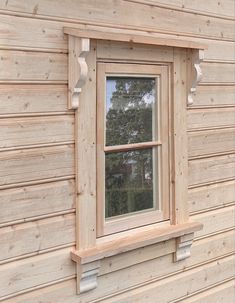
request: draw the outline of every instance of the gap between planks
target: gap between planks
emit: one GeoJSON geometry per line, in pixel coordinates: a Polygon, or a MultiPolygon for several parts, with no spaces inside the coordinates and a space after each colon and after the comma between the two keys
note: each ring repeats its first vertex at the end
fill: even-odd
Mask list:
{"type": "Polygon", "coordinates": [[[34,148],[55,147],[54,146],[72,145],[76,144],[75,143],[74,141],[62,141],[64,142],[48,143],[42,144],[24,145],[9,147],[4,148],[0,148],[0,152],[14,151],[21,150],[29,149],[34,148]]]}

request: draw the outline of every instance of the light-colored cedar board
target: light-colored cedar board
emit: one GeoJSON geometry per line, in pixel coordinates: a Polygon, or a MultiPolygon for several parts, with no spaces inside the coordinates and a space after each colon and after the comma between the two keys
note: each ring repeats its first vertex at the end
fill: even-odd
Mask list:
{"type": "Polygon", "coordinates": [[[170,152],[172,153],[173,168],[171,172],[173,185],[172,196],[172,221],[176,224],[187,222],[188,218],[188,210],[187,199],[188,189],[187,191],[188,183],[188,167],[187,132],[186,134],[187,126],[187,119],[186,103],[188,91],[187,90],[187,75],[186,52],[178,49],[174,49],[174,63],[172,72],[173,76],[172,84],[171,109],[172,114],[170,118],[172,130],[171,138],[172,144],[170,152]]]}
{"type": "MultiPolygon", "coordinates": [[[[93,41],[90,46],[91,51],[89,53],[86,58],[87,65],[89,66],[87,80],[79,97],[79,108],[76,112],[75,117],[75,155],[76,193],[76,228],[77,232],[76,239],[76,247],[83,248],[91,247],[95,244],[96,238],[96,47],[93,41]]],[[[71,45],[71,52],[75,51],[79,53],[79,41],[75,38],[70,37],[71,45]]]]}
{"type": "Polygon", "coordinates": [[[219,153],[223,153],[235,151],[235,128],[229,128],[227,129],[217,129],[201,131],[190,132],[188,135],[188,149],[189,157],[194,157],[213,154],[219,153]]]}
{"type": "Polygon", "coordinates": [[[30,117],[22,118],[11,118],[0,119],[1,136],[0,149],[9,148],[32,145],[37,144],[46,144],[64,142],[73,142],[74,138],[74,117],[71,115],[64,116],[60,116],[50,117],[38,117],[28,118],[30,117]]]}
{"type": "MultiPolygon", "coordinates": [[[[144,262],[152,264],[153,267],[155,267],[154,263],[159,262],[161,263],[160,258],[166,258],[165,256],[175,249],[172,245],[172,239],[171,242],[162,243],[162,246],[155,245],[120,255],[115,256],[101,261],[100,276],[113,273],[112,272],[131,269],[132,266],[142,266],[138,265],[144,262]],[[156,251],[159,249],[159,252],[156,251]]],[[[216,235],[203,239],[194,242],[191,251],[191,257],[186,261],[182,262],[186,267],[194,266],[198,264],[203,260],[203,262],[207,262],[211,260],[233,252],[235,248],[235,243],[234,241],[235,231],[233,230],[216,235]]],[[[166,273],[160,273],[158,277],[163,277],[169,273],[169,268],[166,273]]],[[[181,268],[182,263],[174,270],[181,268]]],[[[170,267],[173,265],[169,264],[167,265],[170,267]]]]}
{"type": "Polygon", "coordinates": [[[0,184],[1,186],[14,183],[31,181],[34,180],[39,180],[47,178],[51,178],[61,176],[74,175],[74,145],[66,145],[64,146],[50,147],[21,150],[15,151],[11,151],[1,152],[0,157],[0,184]]]}
{"type": "Polygon", "coordinates": [[[114,60],[127,60],[127,62],[131,62],[133,59],[141,61],[150,61],[169,62],[173,62],[173,49],[169,47],[149,45],[130,43],[126,43],[115,41],[98,40],[97,43],[97,59],[99,60],[103,59],[114,60]]]}
{"type": "Polygon", "coordinates": [[[18,114],[22,114],[54,112],[64,112],[68,110],[67,103],[67,85],[37,85],[31,84],[0,84],[0,115],[18,114]]]}
{"type": "Polygon", "coordinates": [[[188,110],[187,115],[187,121],[188,129],[191,130],[199,129],[204,128],[225,127],[230,127],[235,125],[235,107],[227,108],[223,107],[225,108],[212,108],[196,109],[188,110]]]}
{"type": "Polygon", "coordinates": [[[189,163],[189,186],[195,186],[202,185],[209,182],[221,181],[229,179],[233,179],[235,176],[235,154],[228,154],[230,155],[212,157],[210,158],[190,160],[189,163]]]}
{"type": "MultiPolygon", "coordinates": [[[[63,27],[72,25],[70,23],[42,20],[35,18],[26,18],[8,15],[1,15],[0,28],[1,35],[0,40],[1,48],[24,49],[45,50],[57,52],[61,50],[66,53],[68,48],[67,36],[63,34],[63,27]],[[29,26],[32,30],[30,34],[28,30],[29,26]],[[37,35],[37,39],[35,41],[35,35],[37,35]]],[[[192,41],[198,44],[205,44],[209,47],[205,51],[205,59],[214,60],[231,60],[235,61],[234,43],[225,41],[213,40],[209,36],[207,40],[188,36],[184,36],[183,39],[189,42],[192,41]]],[[[139,55],[140,60],[147,54],[154,56],[156,51],[160,53],[162,48],[158,46],[159,50],[155,49],[153,52],[153,45],[150,50],[143,51],[145,47],[142,45],[139,55]]],[[[164,34],[160,34],[152,32],[151,35],[155,37],[160,37],[163,39],[182,39],[182,36],[164,34]]],[[[130,34],[138,35],[149,35],[148,31],[141,31],[137,28],[132,30],[124,30],[130,34]]],[[[88,29],[93,30],[98,28],[86,24],[77,24],[74,21],[73,25],[82,29],[88,29]]],[[[125,48],[121,48],[120,53],[120,57],[125,56],[126,52],[125,48]]],[[[114,29],[116,33],[121,33],[122,30],[118,29],[114,29]]],[[[162,60],[166,60],[166,53],[162,58],[162,60]]],[[[98,27],[104,31],[106,30],[101,27],[98,27]]],[[[131,47],[136,48],[133,43],[131,47]]],[[[102,41],[103,44],[108,42],[102,41]]],[[[111,43],[112,45],[117,43],[111,43]]]]}
{"type": "Polygon", "coordinates": [[[56,212],[67,211],[75,208],[74,199],[74,180],[68,180],[60,181],[41,184],[10,189],[2,190],[0,192],[0,224],[11,224],[12,221],[22,220],[28,220],[33,217],[51,215],[56,212]]]}
{"type": "Polygon", "coordinates": [[[231,83],[235,84],[235,62],[233,63],[225,63],[209,62],[211,63],[203,62],[205,63],[201,63],[202,72],[203,76],[201,82],[202,83],[231,83]]]}
{"type": "Polygon", "coordinates": [[[192,220],[194,220],[203,224],[203,229],[198,231],[195,233],[195,237],[209,236],[210,234],[223,231],[223,230],[230,229],[234,228],[235,220],[235,205],[230,206],[226,207],[223,208],[210,211],[204,213],[191,216],[192,220]]]}
{"type": "Polygon", "coordinates": [[[0,272],[0,299],[5,296],[19,292],[27,289],[33,287],[38,286],[44,283],[49,283],[60,279],[64,279],[68,277],[74,277],[75,273],[75,267],[69,256],[70,248],[60,250],[40,255],[34,257],[30,257],[25,259],[16,261],[12,263],[1,265],[0,272]]]}
{"type": "Polygon", "coordinates": [[[130,251],[139,248],[165,241],[190,233],[195,232],[201,229],[202,225],[195,222],[191,222],[183,224],[174,226],[170,226],[163,228],[158,228],[147,231],[141,232],[136,232],[131,235],[117,239],[109,241],[106,243],[98,243],[93,247],[89,249],[78,251],[71,252],[71,256],[74,261],[79,263],[84,264],[98,260],[116,255],[121,253],[130,251]]]}
{"type": "Polygon", "coordinates": [[[187,11],[200,14],[200,13],[204,15],[207,14],[212,16],[214,15],[222,17],[220,18],[227,17],[234,18],[234,5],[233,0],[223,0],[222,2],[218,2],[213,0],[210,0],[206,2],[206,6],[204,0],[198,0],[194,1],[188,0],[137,0],[127,0],[127,1],[145,4],[149,4],[152,6],[160,6],[172,9],[176,9],[184,11],[187,11]]]}
{"type": "Polygon", "coordinates": [[[11,50],[0,50],[0,82],[17,81],[30,81],[34,82],[39,81],[67,81],[67,55],[65,54],[48,53],[38,52],[11,51],[11,50]]]}
{"type": "MultiPolygon", "coordinates": [[[[203,266],[204,267],[195,268],[189,271],[187,271],[179,275],[175,275],[159,281],[154,281],[121,294],[112,298],[103,299],[101,303],[126,303],[141,302],[150,303],[154,302],[159,303],[167,303],[177,299],[184,297],[212,286],[217,283],[221,282],[227,278],[233,278],[233,271],[232,267],[234,266],[234,258],[230,256],[219,261],[216,261],[203,266]]],[[[121,273],[119,273],[119,278],[125,284],[124,275],[121,279],[121,273]]],[[[131,272],[129,280],[132,278],[131,272]]],[[[109,282],[115,283],[114,280],[109,282]]],[[[83,302],[89,302],[88,300],[83,302]]]]}
{"type": "Polygon", "coordinates": [[[226,281],[221,284],[222,285],[217,285],[214,287],[210,289],[197,294],[189,298],[183,299],[179,302],[186,303],[211,303],[220,302],[233,303],[235,298],[234,287],[234,280],[231,280],[227,282],[226,281]]]}
{"type": "Polygon", "coordinates": [[[195,212],[205,210],[209,210],[210,208],[221,207],[227,205],[225,204],[234,203],[235,201],[235,182],[234,180],[232,181],[224,182],[216,184],[213,184],[201,187],[191,189],[190,188],[188,197],[189,207],[190,212],[195,212]]]}
{"type": "Polygon", "coordinates": [[[0,9],[7,13],[14,13],[14,15],[32,15],[37,18],[42,18],[67,21],[79,23],[106,25],[113,28],[114,26],[134,29],[137,27],[145,30],[186,35],[192,35],[202,37],[213,37],[217,39],[232,39],[235,37],[234,22],[230,20],[226,20],[176,10],[150,6],[122,1],[109,2],[102,0],[98,2],[93,0],[88,2],[84,1],[71,0],[69,6],[64,2],[60,1],[59,5],[55,5],[45,0],[41,0],[39,5],[37,0],[33,0],[26,4],[23,3],[19,0],[12,2],[4,2],[0,4],[0,9]]]}
{"type": "Polygon", "coordinates": [[[195,106],[225,106],[227,105],[232,106],[230,105],[235,106],[235,86],[215,86],[217,85],[209,86],[200,86],[200,84],[197,88],[196,94],[194,98],[194,102],[192,106],[189,107],[191,108],[195,106]]]}
{"type": "MultiPolygon", "coordinates": [[[[107,293],[113,293],[129,287],[139,281],[140,283],[149,279],[164,276],[172,273],[181,271],[179,278],[186,266],[194,266],[201,263],[205,260],[209,261],[219,257],[226,253],[230,253],[232,248],[231,232],[222,235],[218,235],[212,239],[212,238],[200,240],[193,244],[192,249],[192,257],[183,262],[172,263],[172,256],[169,255],[146,262],[141,262],[135,266],[128,267],[128,259],[126,263],[127,268],[121,271],[115,271],[111,274],[100,277],[98,283],[100,286],[96,291],[80,296],[82,302],[90,301],[95,298],[102,297],[107,293]],[[130,279],[124,278],[130,274],[130,279]],[[131,277],[134,277],[133,283],[131,277]]],[[[56,279],[56,274],[58,279],[63,279],[73,274],[75,268],[69,259],[69,249],[65,249],[57,252],[48,253],[44,255],[32,257],[22,261],[17,261],[12,264],[1,265],[1,273],[0,277],[4,277],[3,289],[5,293],[10,294],[19,290],[23,291],[31,287],[35,288],[41,284],[47,283],[56,279]],[[18,279],[13,279],[16,269],[18,279]],[[12,284],[8,285],[9,281],[12,281],[12,284]],[[24,275],[24,279],[20,278],[24,275]]],[[[106,259],[101,263],[101,268],[107,269],[110,265],[110,260],[106,259]]],[[[219,279],[223,279],[224,275],[228,278],[228,272],[224,271],[223,277],[218,276],[219,279]]],[[[198,267],[197,270],[203,270],[204,267],[198,267]]],[[[114,271],[116,266],[116,262],[114,262],[114,271]]],[[[44,289],[40,289],[41,294],[44,289]]],[[[64,301],[64,294],[62,298],[64,301]]],[[[76,294],[76,300],[78,299],[76,294]]]]}
{"type": "Polygon", "coordinates": [[[182,40],[174,39],[167,39],[157,38],[153,36],[149,35],[148,36],[140,35],[132,35],[123,33],[121,34],[112,33],[99,31],[98,30],[94,31],[90,30],[80,30],[75,28],[69,27],[65,27],[64,29],[64,33],[70,35],[77,37],[83,38],[87,38],[99,40],[105,40],[136,43],[142,44],[155,45],[166,46],[186,48],[203,49],[207,47],[203,44],[199,44],[192,42],[182,40]]]}
{"type": "Polygon", "coordinates": [[[0,262],[9,259],[17,257],[23,257],[25,254],[38,253],[43,250],[53,248],[57,246],[69,245],[72,246],[75,242],[75,214],[69,214],[61,216],[39,220],[32,222],[25,223],[12,225],[8,227],[4,227],[0,229],[0,244],[1,248],[0,255],[0,262]]]}

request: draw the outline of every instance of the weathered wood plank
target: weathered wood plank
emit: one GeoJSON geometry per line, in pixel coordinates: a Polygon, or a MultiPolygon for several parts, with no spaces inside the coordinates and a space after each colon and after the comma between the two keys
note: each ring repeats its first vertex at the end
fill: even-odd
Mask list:
{"type": "Polygon", "coordinates": [[[43,148],[31,149],[15,151],[0,152],[0,185],[4,185],[21,182],[44,179],[45,178],[51,178],[60,176],[73,175],[74,173],[74,145],[66,145],[68,146],[63,146],[43,148]]]}
{"type": "Polygon", "coordinates": [[[156,6],[161,6],[170,8],[175,9],[179,9],[183,11],[187,11],[211,15],[215,15],[223,17],[229,17],[234,18],[234,4],[233,0],[224,0],[220,2],[219,2],[212,0],[208,0],[205,6],[205,2],[202,0],[125,0],[127,1],[141,3],[146,4],[150,4],[156,6]]]}
{"type": "Polygon", "coordinates": [[[68,277],[74,276],[75,272],[75,267],[74,263],[70,260],[70,252],[71,248],[67,248],[62,250],[24,259],[7,264],[1,265],[0,272],[0,299],[4,296],[12,294],[44,283],[48,283],[56,280],[68,277]]]}
{"type": "Polygon", "coordinates": [[[67,81],[67,55],[63,54],[36,52],[14,51],[4,50],[0,50],[0,82],[17,81],[29,81],[33,82],[40,81],[67,81]]]}
{"type": "MultiPolygon", "coordinates": [[[[109,270],[110,274],[106,275],[100,276],[98,283],[99,287],[95,291],[84,294],[79,297],[82,303],[89,302],[95,298],[101,298],[107,294],[112,294],[143,282],[178,271],[183,271],[186,267],[195,265],[205,261],[209,261],[219,256],[230,253],[234,246],[232,239],[235,235],[230,232],[224,234],[215,236],[212,238],[200,240],[194,243],[192,249],[192,257],[182,262],[172,263],[172,258],[171,254],[152,260],[140,263],[135,266],[128,267],[128,259],[126,263],[127,268],[120,271],[115,269],[118,263],[114,262],[114,271],[112,270],[112,260],[106,259],[100,268],[106,268],[111,267],[109,270]]],[[[69,249],[65,249],[57,252],[54,252],[39,256],[32,257],[22,261],[18,261],[13,264],[2,265],[0,271],[3,282],[1,290],[1,296],[10,294],[14,292],[47,283],[57,279],[62,279],[74,274],[74,268],[71,263],[69,255],[69,249]]],[[[213,283],[209,277],[212,284],[229,277],[233,274],[233,268],[231,268],[231,257],[227,257],[221,264],[229,263],[225,267],[221,268],[220,263],[222,261],[217,261],[192,270],[195,271],[195,278],[199,272],[204,272],[204,274],[209,274],[206,268],[211,268],[213,263],[213,269],[209,276],[214,278],[213,283]],[[216,274],[217,270],[222,273],[220,275],[216,274]]],[[[37,291],[8,300],[4,303],[29,302],[31,303],[40,298],[43,303],[50,299],[54,302],[54,296],[58,296],[59,290],[55,285],[44,289],[37,291]]],[[[75,292],[75,286],[72,286],[75,281],[66,283],[58,284],[59,288],[64,284],[70,286],[56,299],[66,303],[78,298],[75,292]]],[[[204,279],[194,279],[204,284],[204,279]]],[[[185,275],[181,272],[177,277],[177,279],[185,275]]],[[[164,284],[165,279],[159,282],[164,284]]]]}
{"type": "Polygon", "coordinates": [[[61,216],[35,221],[22,224],[18,224],[6,227],[0,229],[0,244],[1,248],[0,255],[0,261],[16,257],[21,257],[25,254],[36,253],[46,249],[54,248],[57,246],[68,244],[73,245],[75,242],[75,214],[68,214],[61,216]]]}
{"type": "Polygon", "coordinates": [[[235,86],[198,86],[197,89],[196,95],[194,98],[194,104],[191,106],[219,106],[230,105],[234,106],[235,104],[235,86]]]}
{"type": "Polygon", "coordinates": [[[200,131],[190,132],[188,135],[188,145],[189,157],[194,157],[213,154],[219,153],[223,153],[235,151],[235,128],[230,128],[226,129],[217,129],[205,131],[200,131]]]}
{"type": "Polygon", "coordinates": [[[234,126],[235,124],[235,108],[208,108],[206,109],[196,109],[188,110],[188,117],[187,121],[188,125],[188,129],[208,128],[234,126]]]}
{"type": "Polygon", "coordinates": [[[229,155],[213,157],[209,158],[193,160],[189,161],[189,185],[199,185],[204,183],[217,181],[224,180],[235,177],[235,154],[229,154],[229,155]]]}
{"type": "Polygon", "coordinates": [[[190,189],[188,197],[189,205],[190,212],[195,212],[203,210],[208,210],[211,208],[220,207],[227,204],[235,202],[235,181],[230,181],[228,182],[224,182],[216,184],[209,185],[197,188],[190,189]]]}
{"type": "Polygon", "coordinates": [[[84,0],[77,1],[71,0],[69,7],[65,2],[61,1],[57,2],[58,6],[49,1],[42,0],[39,4],[37,0],[33,0],[28,3],[23,3],[19,1],[2,1],[0,4],[0,10],[31,14],[35,16],[42,16],[48,18],[52,17],[65,20],[85,20],[91,23],[99,22],[103,24],[108,22],[109,26],[114,23],[117,25],[135,28],[137,27],[162,32],[168,32],[189,34],[204,37],[213,37],[223,39],[232,39],[235,37],[234,24],[233,20],[226,20],[195,14],[188,13],[181,11],[157,7],[150,5],[145,5],[127,2],[122,0],[118,1],[110,1],[100,0],[98,4],[95,0],[86,1],[84,0]],[[106,13],[104,15],[104,8],[106,13]],[[156,27],[157,20],[157,29],[156,27]]]}
{"type": "Polygon", "coordinates": [[[167,303],[180,298],[185,297],[196,292],[203,290],[204,288],[212,286],[220,281],[223,281],[227,276],[231,278],[232,276],[232,269],[228,267],[234,266],[234,257],[228,257],[216,262],[213,262],[205,266],[188,271],[182,274],[167,278],[161,281],[154,282],[138,288],[132,290],[115,297],[102,300],[102,303],[126,303],[141,302],[150,303],[154,302],[159,303],[167,303]],[[184,287],[180,287],[181,284],[184,287]]]}
{"type": "MultiPolygon", "coordinates": [[[[198,214],[191,216],[192,220],[203,224],[203,229],[195,233],[196,238],[197,237],[208,236],[213,233],[220,232],[227,229],[234,228],[235,219],[235,206],[233,205],[231,206],[215,210],[200,214],[198,214]]],[[[235,242],[235,237],[234,240],[235,242]]]]}
{"type": "Polygon", "coordinates": [[[219,285],[218,285],[210,289],[186,299],[183,299],[179,302],[184,303],[222,303],[220,302],[229,303],[233,303],[235,299],[234,284],[234,280],[232,280],[219,285]]]}
{"type": "Polygon", "coordinates": [[[54,112],[67,111],[67,85],[42,85],[24,84],[26,85],[18,84],[10,84],[6,85],[0,84],[0,115],[8,114],[24,114],[46,112],[54,112]]]}
{"type": "Polygon", "coordinates": [[[74,139],[74,118],[72,115],[66,116],[46,117],[45,115],[42,117],[24,118],[0,119],[1,138],[0,145],[1,149],[12,147],[17,147],[38,144],[46,144],[64,142],[72,142],[74,139]]]}
{"type": "Polygon", "coordinates": [[[201,83],[205,83],[203,82],[210,83],[235,83],[235,64],[229,63],[221,63],[212,62],[208,63],[202,63],[202,69],[203,77],[201,83]]]}
{"type": "Polygon", "coordinates": [[[74,180],[66,180],[64,181],[52,182],[44,184],[23,187],[3,190],[0,191],[0,223],[10,224],[11,221],[24,220],[28,220],[33,217],[49,215],[57,212],[66,211],[75,208],[74,199],[74,180]]]}

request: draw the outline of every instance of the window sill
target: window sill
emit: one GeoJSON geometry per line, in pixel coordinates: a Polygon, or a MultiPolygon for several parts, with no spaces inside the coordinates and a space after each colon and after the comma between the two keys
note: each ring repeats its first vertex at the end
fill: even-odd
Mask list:
{"type": "Polygon", "coordinates": [[[197,222],[189,222],[184,224],[172,225],[165,227],[158,227],[146,229],[145,230],[114,239],[97,243],[94,247],[77,251],[71,251],[71,259],[78,264],[80,268],[80,274],[79,285],[80,293],[88,291],[97,287],[97,277],[99,272],[100,262],[102,259],[137,249],[143,247],[172,239],[176,239],[176,243],[174,255],[174,262],[179,261],[189,257],[190,255],[190,250],[194,236],[194,232],[202,229],[203,225],[197,222]]]}

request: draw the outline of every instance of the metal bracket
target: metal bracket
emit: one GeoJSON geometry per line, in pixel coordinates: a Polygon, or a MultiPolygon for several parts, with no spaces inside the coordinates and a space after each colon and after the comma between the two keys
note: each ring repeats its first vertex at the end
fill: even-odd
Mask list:
{"type": "Polygon", "coordinates": [[[77,280],[77,291],[79,294],[87,292],[96,288],[97,288],[98,285],[97,278],[99,271],[100,265],[100,261],[97,261],[93,262],[85,264],[81,264],[77,263],[77,275],[78,273],[77,280]]]}
{"type": "Polygon", "coordinates": [[[88,71],[88,67],[86,61],[86,56],[90,49],[90,39],[86,38],[80,38],[69,35],[69,74],[68,76],[69,88],[68,105],[69,109],[78,109],[79,105],[79,96],[82,90],[82,88],[85,84],[87,79],[88,71]]]}
{"type": "Polygon", "coordinates": [[[191,85],[189,89],[188,100],[187,102],[189,106],[192,105],[194,101],[193,98],[194,97],[196,92],[196,88],[198,84],[201,80],[203,75],[202,72],[200,65],[200,64],[204,59],[204,50],[192,50],[191,53],[190,64],[188,72],[189,76],[189,79],[191,79],[190,84],[191,85]]]}

